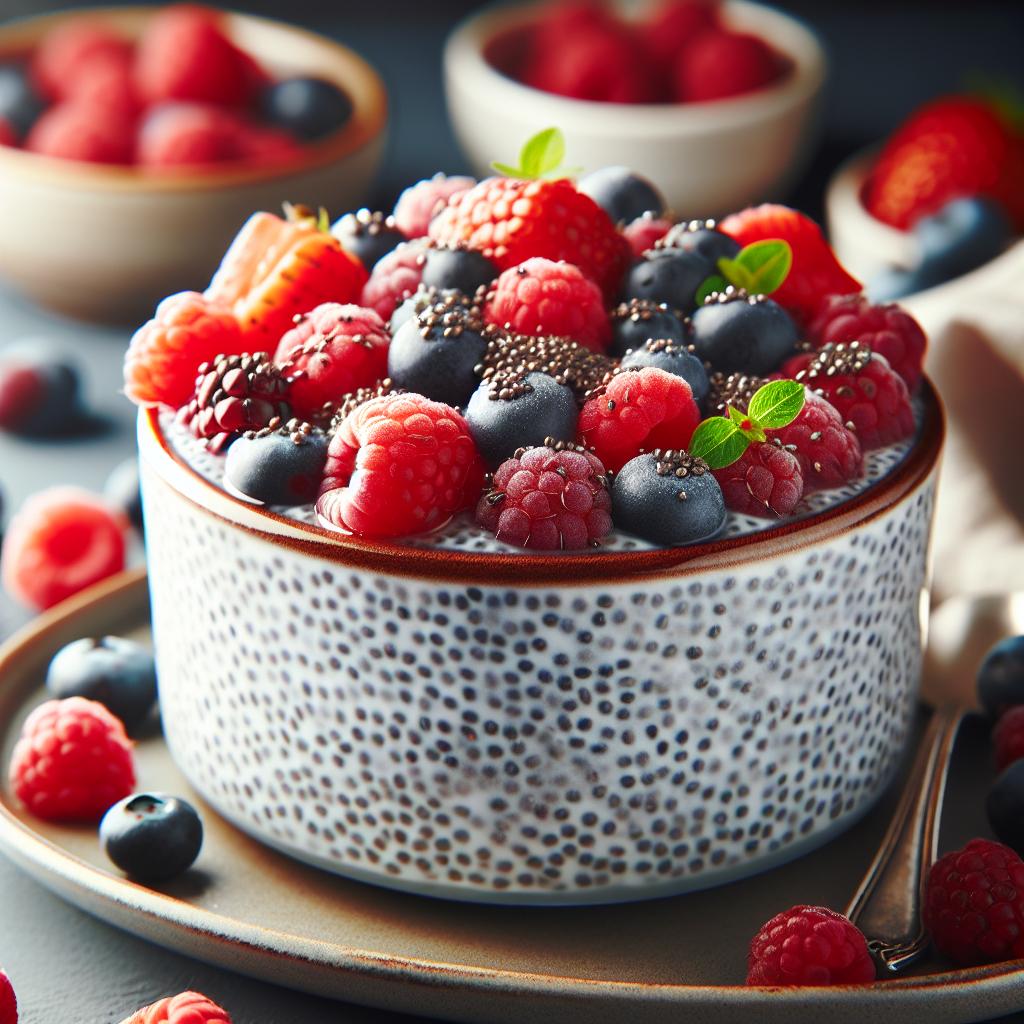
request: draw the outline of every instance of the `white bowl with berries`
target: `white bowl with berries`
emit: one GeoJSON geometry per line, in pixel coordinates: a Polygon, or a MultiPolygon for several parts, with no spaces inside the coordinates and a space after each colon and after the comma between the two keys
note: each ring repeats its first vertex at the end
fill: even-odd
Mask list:
{"type": "Polygon", "coordinates": [[[239,827],[279,849],[344,875],[401,889],[475,901],[559,903],[630,900],[714,885],[788,859],[838,833],[873,805],[898,763],[917,696],[927,584],[927,547],[943,416],[921,369],[925,336],[899,308],[871,308],[808,218],[780,205],[747,209],[721,222],[682,222],[637,256],[607,210],[649,201],[653,186],[629,172],[561,178],[562,139],[546,131],[524,146],[521,165],[479,184],[436,177],[410,187],[392,215],[360,213],[327,223],[254,214],[205,291],[170,297],[135,335],[126,360],[126,391],[138,404],[146,533],[164,728],[175,759],[204,797],[239,827]]]}

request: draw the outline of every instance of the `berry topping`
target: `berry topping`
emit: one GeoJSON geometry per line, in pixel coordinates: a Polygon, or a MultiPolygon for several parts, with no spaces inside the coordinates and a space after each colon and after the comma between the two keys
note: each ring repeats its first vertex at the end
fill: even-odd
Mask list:
{"type": "Polygon", "coordinates": [[[595,545],[611,531],[610,500],[604,466],[596,456],[582,448],[549,439],[546,445],[519,450],[494,472],[490,488],[480,499],[476,512],[477,523],[495,534],[498,540],[521,547],[544,550],[581,550],[595,545]]]}
{"type": "Polygon", "coordinates": [[[957,965],[985,964],[1024,957],[1024,862],[1013,850],[999,843],[983,839],[974,839],[961,849],[946,854],[932,866],[926,881],[922,919],[936,949],[957,965]]]}
{"type": "Polygon", "coordinates": [[[805,494],[817,490],[838,487],[856,478],[862,471],[862,450],[856,434],[846,427],[841,415],[827,400],[809,391],[802,411],[788,426],[768,431],[768,438],[777,440],[795,455],[800,463],[804,478],[805,494]]]}
{"type": "Polygon", "coordinates": [[[992,738],[995,754],[995,764],[997,771],[1001,771],[1014,762],[1024,757],[1024,706],[1019,705],[1007,709],[998,720],[992,734],[992,738]]]}
{"type": "Polygon", "coordinates": [[[390,332],[393,338],[405,323],[430,310],[437,317],[458,309],[482,323],[482,292],[472,298],[457,290],[420,287],[417,291],[398,306],[392,315],[389,324],[390,332]]]}
{"type": "Polygon", "coordinates": [[[5,65],[0,68],[0,119],[11,128],[11,136],[7,144],[12,146],[27,135],[45,107],[45,101],[34,88],[28,76],[21,67],[14,65],[5,65]]]}
{"type": "Polygon", "coordinates": [[[609,216],[616,223],[627,224],[647,214],[659,218],[665,211],[665,201],[655,186],[647,179],[623,166],[607,166],[581,177],[577,183],[578,190],[593,199],[609,216]]]}
{"type": "Polygon", "coordinates": [[[101,109],[70,100],[51,106],[36,120],[25,141],[25,150],[49,157],[94,163],[119,165],[133,163],[135,151],[135,129],[132,121],[118,109],[101,109]]]}
{"type": "Polygon", "coordinates": [[[439,173],[430,178],[423,180],[405,189],[400,195],[393,212],[394,219],[398,227],[410,239],[426,236],[432,219],[455,197],[476,185],[475,179],[465,176],[449,176],[439,173]]]}
{"type": "Polygon", "coordinates": [[[67,486],[48,489],[29,497],[7,527],[0,556],[0,577],[6,590],[28,606],[43,610],[124,569],[127,522],[115,514],[101,501],[86,491],[67,486]]]}
{"type": "Polygon", "coordinates": [[[231,1019],[227,1012],[200,993],[187,991],[171,997],[167,997],[139,1010],[122,1024],[231,1024],[231,1019]]]}
{"type": "Polygon", "coordinates": [[[181,798],[161,793],[139,793],[120,800],[106,811],[99,826],[100,841],[105,853],[116,866],[133,878],[145,882],[160,882],[168,880],[186,871],[195,861],[201,849],[203,838],[202,821],[193,806],[181,798]]]}
{"type": "Polygon", "coordinates": [[[644,367],[614,375],[604,389],[587,400],[580,413],[578,431],[580,441],[595,452],[608,469],[615,471],[646,448],[685,448],[700,419],[700,412],[688,383],[682,378],[653,367],[644,367]]]}
{"type": "Polygon", "coordinates": [[[268,86],[261,96],[260,106],[264,119],[306,141],[316,141],[338,131],[351,120],[354,110],[351,98],[333,82],[318,77],[296,77],[279,81],[268,86]]]}
{"type": "Polygon", "coordinates": [[[373,309],[327,302],[296,318],[294,326],[281,338],[274,357],[282,372],[291,377],[288,399],[296,415],[313,421],[333,408],[341,396],[362,387],[374,385],[386,375],[390,337],[384,322],[373,309]]]}
{"type": "Polygon", "coordinates": [[[414,294],[421,285],[427,247],[425,242],[418,240],[402,244],[379,260],[362,290],[360,305],[374,309],[385,322],[389,320],[399,304],[414,294]]]}
{"type": "Polygon", "coordinates": [[[665,304],[642,299],[634,299],[619,304],[611,313],[612,340],[609,349],[609,355],[623,357],[631,350],[638,349],[651,339],[661,339],[685,345],[688,341],[688,326],[679,314],[665,304]]]}
{"type": "Polygon", "coordinates": [[[692,220],[676,224],[666,233],[660,243],[658,248],[674,248],[700,255],[715,267],[720,258],[732,259],[739,254],[741,248],[738,242],[718,229],[714,220],[692,220]]]}
{"type": "Polygon", "coordinates": [[[705,280],[715,272],[714,264],[698,253],[672,248],[657,248],[645,253],[639,261],[634,264],[627,275],[624,292],[627,299],[644,299],[657,303],[663,303],[687,313],[691,312],[697,307],[696,293],[705,280]]]}
{"type": "Polygon", "coordinates": [[[489,285],[498,277],[499,271],[492,261],[478,252],[459,246],[451,248],[436,245],[426,250],[422,279],[422,286],[442,290],[456,290],[468,296],[489,285]]]}
{"type": "Polygon", "coordinates": [[[742,410],[746,410],[754,394],[769,381],[765,378],[740,373],[726,374],[720,372],[710,374],[709,381],[708,413],[728,417],[728,407],[732,405],[742,410]]]}
{"type": "Polygon", "coordinates": [[[332,225],[331,234],[339,240],[346,251],[356,256],[369,273],[378,261],[406,240],[405,235],[400,231],[391,217],[363,208],[356,211],[345,214],[332,225]]]}
{"type": "Polygon", "coordinates": [[[26,719],[11,758],[9,777],[13,792],[31,813],[43,820],[96,822],[111,805],[131,792],[135,784],[132,748],[121,722],[100,703],[80,697],[71,697],[64,700],[50,700],[37,707],[26,719]]]}
{"type": "Polygon", "coordinates": [[[778,54],[759,36],[722,29],[708,29],[690,42],[675,63],[673,76],[674,96],[677,102],[703,102],[728,98],[751,92],[773,83],[785,71],[785,64],[778,54]]]}
{"type": "MultiPolygon", "coordinates": [[[[359,388],[343,397],[338,406],[328,430],[328,435],[333,436],[350,413],[357,408],[373,399],[395,394],[405,393],[403,389],[395,387],[390,378],[386,378],[379,384],[373,387],[359,388]]],[[[281,429],[287,429],[288,425],[281,429]]]]}
{"type": "Polygon", "coordinates": [[[657,449],[632,457],[615,476],[612,489],[613,518],[619,528],[656,544],[676,546],[710,539],[721,531],[726,522],[726,511],[720,487],[705,462],[683,451],[657,449]]]}
{"type": "Polygon", "coordinates": [[[225,480],[228,486],[248,499],[265,504],[293,506],[313,502],[317,497],[327,457],[328,439],[324,431],[297,420],[291,420],[275,429],[268,428],[245,434],[234,442],[228,450],[225,465],[225,480]]]}
{"type": "Polygon", "coordinates": [[[671,222],[663,218],[657,218],[646,214],[623,226],[621,230],[623,235],[629,243],[633,256],[639,260],[647,250],[652,249],[666,234],[671,229],[671,222]]]}
{"type": "Polygon", "coordinates": [[[16,995],[10,979],[4,971],[0,969],[0,1024],[18,1024],[18,1012],[16,995]]]}
{"type": "Polygon", "coordinates": [[[798,338],[796,326],[781,306],[762,295],[748,295],[729,286],[723,292],[712,295],[692,316],[692,339],[696,355],[716,370],[728,373],[740,371],[762,375],[772,372],[794,351],[798,338]]]}
{"type": "Polygon", "coordinates": [[[694,355],[688,345],[658,336],[627,352],[620,364],[621,370],[631,370],[651,366],[680,377],[688,383],[694,400],[701,409],[705,408],[710,388],[708,375],[703,362],[694,355]]]}
{"type": "Polygon", "coordinates": [[[761,442],[750,444],[740,458],[726,467],[714,471],[727,507],[739,513],[754,516],[781,517],[791,514],[803,496],[803,476],[800,464],[794,455],[777,443],[761,442]]]}
{"type": "Polygon", "coordinates": [[[990,649],[980,667],[977,679],[977,686],[979,702],[991,718],[996,719],[1013,707],[1024,704],[1024,636],[1014,636],[1002,640],[990,649]]]}
{"type": "Polygon", "coordinates": [[[567,337],[592,350],[603,351],[607,346],[609,338],[609,322],[600,289],[573,264],[535,257],[504,271],[498,279],[494,290],[488,297],[485,315],[488,322],[520,334],[535,336],[553,335],[567,337]]]}
{"type": "Polygon", "coordinates": [[[75,365],[62,351],[53,346],[33,338],[0,350],[0,431],[9,431],[27,436],[53,436],[67,433],[79,423],[81,417],[79,373],[75,365]]]}
{"type": "Polygon", "coordinates": [[[157,701],[157,683],[155,663],[151,651],[132,640],[113,636],[78,639],[59,650],[50,663],[46,678],[47,689],[57,699],[79,696],[102,704],[123,723],[128,732],[135,730],[149,715],[157,701]]]}
{"type": "Polygon", "coordinates": [[[861,984],[875,981],[876,971],[864,935],[843,915],[824,907],[798,906],[775,916],[762,927],[752,940],[748,956],[747,985],[782,986],[861,984]]]}
{"type": "Polygon", "coordinates": [[[482,484],[482,467],[466,422],[455,409],[417,395],[393,394],[361,404],[345,418],[332,439],[317,511],[326,524],[370,537],[398,537],[432,530],[444,524],[454,513],[475,504],[482,484]]]}

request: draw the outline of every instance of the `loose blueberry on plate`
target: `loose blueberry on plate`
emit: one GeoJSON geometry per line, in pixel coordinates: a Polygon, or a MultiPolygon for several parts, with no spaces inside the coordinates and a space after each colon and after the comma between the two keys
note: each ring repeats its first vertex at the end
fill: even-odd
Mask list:
{"type": "Polygon", "coordinates": [[[704,412],[710,390],[709,378],[704,363],[691,352],[685,342],[667,339],[657,336],[629,352],[621,359],[621,368],[638,368],[649,366],[658,368],[686,380],[689,385],[695,402],[704,412]]]}
{"type": "Polygon", "coordinates": [[[657,188],[647,179],[624,166],[608,166],[592,172],[580,178],[577,184],[578,191],[588,196],[604,210],[614,222],[627,224],[647,213],[658,217],[664,212],[665,202],[657,188]]]}
{"type": "Polygon", "coordinates": [[[85,638],[72,642],[59,650],[50,663],[46,679],[47,689],[58,699],[79,696],[101,703],[124,724],[126,731],[131,732],[146,719],[157,701],[157,683],[155,663],[151,651],[132,640],[113,636],[85,638]]]}
{"type": "Polygon", "coordinates": [[[340,129],[351,119],[354,108],[348,95],[331,82],[315,77],[296,77],[278,81],[267,88],[262,97],[262,113],[266,120],[308,141],[318,140],[340,129]]]}
{"type": "Polygon", "coordinates": [[[637,349],[650,339],[657,338],[671,340],[682,343],[687,339],[687,328],[684,320],[676,311],[664,304],[641,299],[634,299],[620,304],[611,312],[612,340],[607,354],[620,358],[633,349],[637,349]]]}
{"type": "Polygon", "coordinates": [[[231,444],[225,461],[225,479],[228,485],[244,497],[263,504],[292,506],[315,501],[327,457],[329,439],[323,431],[304,423],[293,420],[282,426],[244,434],[231,444]]]}
{"type": "Polygon", "coordinates": [[[624,293],[626,299],[646,299],[656,303],[664,303],[685,313],[692,312],[696,307],[696,293],[705,280],[716,272],[714,263],[697,253],[675,248],[664,248],[649,251],[631,267],[627,275],[624,293]]]}
{"type": "Polygon", "coordinates": [[[1000,774],[990,788],[986,803],[986,811],[990,825],[998,838],[1020,854],[1024,849],[1024,760],[1016,760],[1000,774]]]}
{"type": "Polygon", "coordinates": [[[0,65],[0,120],[7,122],[19,140],[24,138],[46,106],[45,100],[36,92],[25,69],[16,65],[0,65]]]}
{"type": "Polygon", "coordinates": [[[56,436],[66,431],[81,418],[79,376],[76,367],[58,348],[46,342],[26,339],[0,350],[0,429],[27,436],[56,436]]]}
{"type": "Polygon", "coordinates": [[[741,245],[731,237],[716,229],[714,221],[704,221],[695,220],[676,224],[666,233],[661,242],[661,247],[679,249],[683,251],[695,253],[716,266],[720,258],[734,258],[741,249],[741,245]]]}
{"type": "Polygon", "coordinates": [[[981,704],[991,718],[996,719],[1008,709],[1024,702],[1024,636],[1014,636],[1001,641],[991,648],[980,666],[977,682],[978,697],[981,704]]]}
{"type": "Polygon", "coordinates": [[[493,262],[479,252],[461,248],[436,247],[426,250],[421,284],[425,287],[446,290],[454,289],[473,296],[480,287],[488,285],[498,277],[499,271],[493,262]]]}
{"type": "Polygon", "coordinates": [[[188,802],[175,796],[159,793],[139,793],[119,801],[108,810],[100,823],[99,834],[103,850],[113,863],[131,877],[144,882],[162,882],[181,874],[195,862],[203,843],[203,825],[198,813],[188,802]]]}
{"type": "Polygon", "coordinates": [[[138,457],[131,457],[118,464],[108,477],[104,487],[104,495],[113,507],[123,512],[135,528],[142,534],[144,527],[139,472],[138,457]]]}
{"type": "Polygon", "coordinates": [[[372,212],[365,208],[343,215],[331,227],[331,234],[338,239],[347,251],[358,258],[367,271],[371,271],[374,265],[385,255],[407,240],[405,236],[397,227],[393,219],[379,212],[372,212]]]}
{"type": "Polygon", "coordinates": [[[784,309],[771,299],[760,295],[749,296],[730,287],[707,300],[692,316],[692,338],[696,355],[714,369],[725,373],[742,372],[757,375],[765,375],[774,371],[794,351],[798,338],[796,326],[784,309]]]}

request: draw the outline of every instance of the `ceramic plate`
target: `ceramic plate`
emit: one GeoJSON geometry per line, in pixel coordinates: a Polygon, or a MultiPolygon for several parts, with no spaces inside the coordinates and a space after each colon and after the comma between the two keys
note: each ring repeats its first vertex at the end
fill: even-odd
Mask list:
{"type": "MultiPolygon", "coordinates": [[[[203,961],[323,996],[459,1021],[530,1022],[725,1022],[857,1022],[879,1014],[884,1019],[927,1019],[930,1024],[976,1020],[1024,1009],[1024,961],[953,972],[926,960],[908,977],[857,987],[770,990],[743,987],[746,946],[759,925],[775,913],[799,902],[845,907],[878,846],[898,794],[893,790],[847,834],[807,856],[758,877],[713,890],[628,906],[537,909],[475,906],[409,896],[349,881],[309,868],[261,846],[224,822],[195,795],[173,764],[158,733],[137,743],[139,786],[183,794],[204,813],[207,840],[195,869],[158,891],[129,883],[105,862],[93,829],[47,825],[24,814],[6,790],[0,801],[0,847],[23,868],[61,896],[113,925],[203,961]]],[[[25,714],[44,698],[42,679],[53,651],[77,637],[112,633],[148,639],[148,606],[145,576],[129,573],[45,616],[0,649],[0,754],[5,765],[25,714]]],[[[980,724],[968,721],[958,745],[947,794],[941,850],[987,833],[980,798],[990,776],[987,742],[980,724]]]]}

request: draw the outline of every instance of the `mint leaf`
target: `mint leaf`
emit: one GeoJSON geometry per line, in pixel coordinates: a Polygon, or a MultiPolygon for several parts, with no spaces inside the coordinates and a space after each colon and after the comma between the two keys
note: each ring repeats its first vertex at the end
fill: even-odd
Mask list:
{"type": "Polygon", "coordinates": [[[519,156],[519,167],[496,161],[491,165],[497,172],[506,176],[526,180],[532,180],[555,177],[566,177],[571,172],[561,166],[565,155],[565,140],[562,132],[557,126],[542,130],[526,141],[522,147],[519,156]]]}
{"type": "Polygon", "coordinates": [[[729,419],[740,429],[743,430],[743,424],[748,421],[749,418],[742,412],[729,404],[727,410],[729,419]]]}
{"type": "Polygon", "coordinates": [[[724,277],[716,274],[709,277],[704,281],[698,289],[695,295],[695,299],[697,306],[701,306],[710,295],[716,292],[724,291],[728,284],[724,277]]]}
{"type": "Polygon", "coordinates": [[[492,161],[491,167],[500,174],[506,177],[515,178],[519,178],[523,177],[521,168],[497,161],[492,161]]]}
{"type": "Polygon", "coordinates": [[[779,429],[791,423],[800,413],[805,403],[805,389],[801,382],[790,380],[771,381],[759,389],[752,397],[748,407],[748,416],[756,426],[765,429],[779,429]]]}
{"type": "Polygon", "coordinates": [[[718,415],[707,419],[700,423],[694,432],[687,449],[691,455],[701,458],[713,469],[720,469],[730,465],[741,457],[749,445],[749,440],[730,419],[718,415]]]}
{"type": "Polygon", "coordinates": [[[721,257],[717,262],[718,268],[730,284],[737,288],[741,288],[751,292],[754,279],[753,274],[742,264],[736,259],[721,257]]]}
{"type": "Polygon", "coordinates": [[[744,267],[751,275],[752,285],[748,290],[755,294],[769,294],[779,288],[789,274],[792,264],[792,249],[786,241],[777,239],[765,239],[753,243],[745,247],[737,254],[735,261],[744,267]]]}

